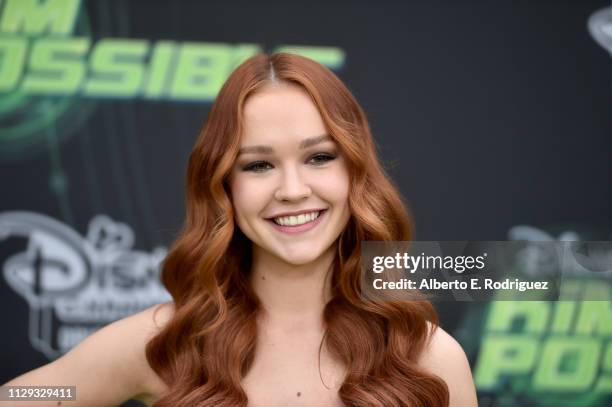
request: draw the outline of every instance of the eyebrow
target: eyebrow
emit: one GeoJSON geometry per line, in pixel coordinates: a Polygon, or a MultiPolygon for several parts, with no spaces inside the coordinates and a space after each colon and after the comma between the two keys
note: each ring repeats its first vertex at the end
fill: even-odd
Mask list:
{"type": "MultiPolygon", "coordinates": [[[[300,142],[299,147],[301,149],[305,149],[312,146],[328,141],[334,141],[330,134],[326,134],[324,135],[318,136],[304,139],[300,142]]],[[[271,154],[275,151],[271,146],[265,145],[257,145],[253,146],[244,147],[239,150],[238,155],[252,153],[267,154],[271,154]]]]}

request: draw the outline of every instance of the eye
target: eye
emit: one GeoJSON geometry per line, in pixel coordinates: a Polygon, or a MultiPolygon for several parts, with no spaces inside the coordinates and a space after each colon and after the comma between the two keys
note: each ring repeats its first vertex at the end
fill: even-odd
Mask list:
{"type": "Polygon", "coordinates": [[[262,172],[263,172],[268,168],[266,167],[271,167],[271,164],[265,161],[256,161],[248,164],[243,167],[242,168],[243,171],[262,172]]]}
{"type": "Polygon", "coordinates": [[[326,163],[326,162],[334,160],[336,157],[333,155],[325,153],[319,153],[314,155],[313,155],[310,160],[316,165],[320,165],[326,163]]]}

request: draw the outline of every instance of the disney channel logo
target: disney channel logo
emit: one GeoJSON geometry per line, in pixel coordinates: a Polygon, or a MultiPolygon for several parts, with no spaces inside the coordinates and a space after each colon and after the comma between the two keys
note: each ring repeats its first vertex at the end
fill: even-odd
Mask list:
{"type": "Polygon", "coordinates": [[[153,305],[170,300],[170,296],[159,280],[160,263],[168,252],[164,247],[158,247],[149,252],[133,250],[134,233],[128,225],[114,221],[106,215],[97,215],[90,221],[86,236],[82,236],[70,227],[52,218],[37,213],[16,211],[0,213],[0,240],[17,239],[27,239],[26,248],[21,252],[10,255],[3,263],[3,276],[7,284],[28,303],[30,310],[29,336],[32,346],[52,359],[60,356],[101,326],[139,311],[153,305]]]}

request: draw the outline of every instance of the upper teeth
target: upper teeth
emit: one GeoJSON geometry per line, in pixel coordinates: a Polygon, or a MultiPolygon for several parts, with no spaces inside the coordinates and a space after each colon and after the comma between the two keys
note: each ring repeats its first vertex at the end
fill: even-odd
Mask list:
{"type": "Polygon", "coordinates": [[[291,226],[300,225],[311,221],[315,219],[319,216],[320,212],[316,211],[317,212],[313,212],[305,214],[301,214],[297,216],[287,216],[274,218],[274,222],[280,225],[287,226],[291,226]]]}

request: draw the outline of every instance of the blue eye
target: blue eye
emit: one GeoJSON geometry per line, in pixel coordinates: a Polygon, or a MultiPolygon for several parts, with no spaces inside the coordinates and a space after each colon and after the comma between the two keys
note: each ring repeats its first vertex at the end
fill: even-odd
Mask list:
{"type": "Polygon", "coordinates": [[[256,161],[245,165],[242,169],[243,171],[262,172],[266,170],[266,166],[270,166],[271,168],[271,164],[265,161],[256,161]]]}

